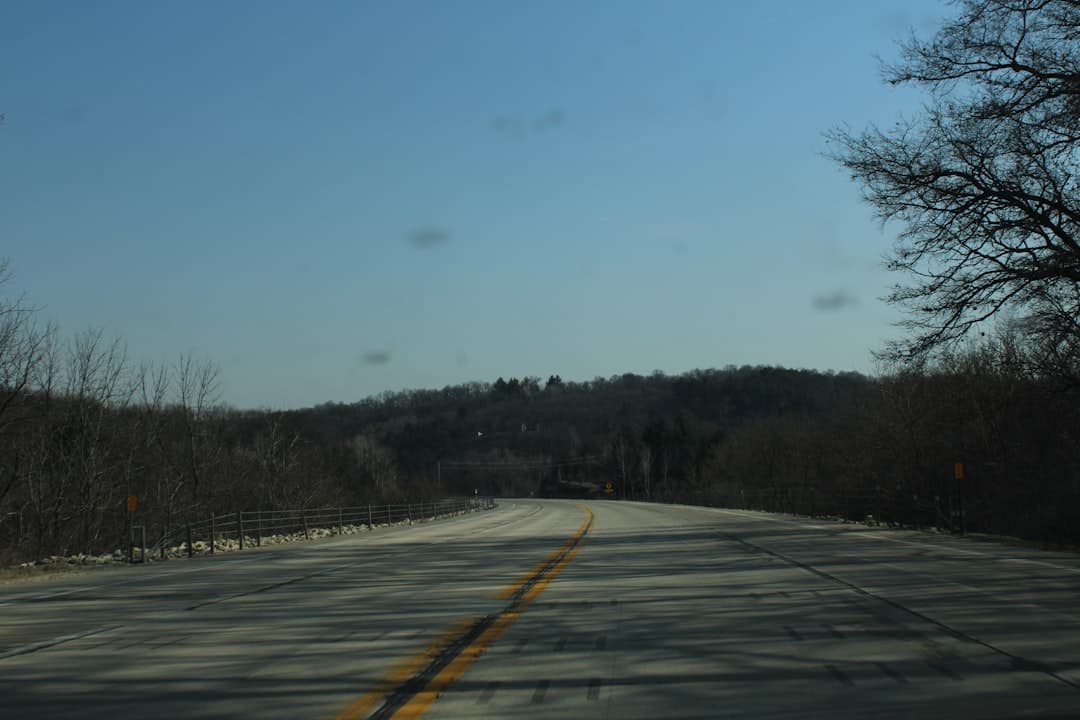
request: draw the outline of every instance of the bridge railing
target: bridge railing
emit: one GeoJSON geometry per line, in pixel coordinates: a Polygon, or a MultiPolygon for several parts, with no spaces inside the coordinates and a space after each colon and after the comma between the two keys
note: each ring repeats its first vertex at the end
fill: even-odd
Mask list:
{"type": "Polygon", "coordinates": [[[494,508],[494,497],[475,497],[447,498],[431,502],[265,510],[243,510],[222,514],[211,514],[203,519],[162,529],[148,546],[146,542],[148,529],[134,522],[129,535],[128,562],[142,562],[151,558],[162,559],[248,549],[264,545],[370,531],[380,527],[419,523],[494,508]]]}

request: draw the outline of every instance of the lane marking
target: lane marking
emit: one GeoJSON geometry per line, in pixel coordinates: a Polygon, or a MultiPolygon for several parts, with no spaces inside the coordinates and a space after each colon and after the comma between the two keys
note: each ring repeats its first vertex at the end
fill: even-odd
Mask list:
{"type": "MultiPolygon", "coordinates": [[[[834,536],[842,538],[847,534],[863,538],[887,541],[931,550],[944,555],[955,554],[976,556],[1000,563],[1016,563],[1034,565],[1080,575],[1080,569],[1039,560],[1019,557],[1003,557],[980,551],[954,547],[944,543],[938,544],[915,541],[863,531],[838,529],[834,536]]],[[[938,583],[951,585],[984,595],[992,595],[989,591],[970,585],[903,568],[887,563],[878,562],[878,564],[906,573],[922,577],[938,583]]],[[[720,509],[720,512],[733,514],[750,519],[757,519],[797,526],[803,528],[810,528],[828,531],[833,529],[826,526],[811,525],[782,518],[762,517],[735,510],[720,509]]],[[[1080,621],[1080,617],[1059,611],[1037,603],[1010,603],[1014,606],[1040,610],[1048,614],[1074,622],[1080,621]]]]}
{"type": "Polygon", "coordinates": [[[717,535],[738,543],[755,548],[759,551],[799,568],[826,580],[846,586],[861,596],[878,601],[936,627],[954,638],[981,646],[1008,659],[1016,667],[1030,668],[1043,673],[1067,686],[1080,690],[1080,682],[1073,681],[1048,666],[1033,661],[953,627],[946,623],[880,594],[794,558],[732,534],[720,531],[717,535]]]}
{"type": "Polygon", "coordinates": [[[193,611],[206,606],[261,593],[273,590],[315,577],[334,572],[353,565],[353,563],[344,563],[285,580],[248,590],[208,599],[184,608],[185,611],[193,611]]]}
{"type": "Polygon", "coordinates": [[[375,707],[376,703],[395,688],[406,682],[417,674],[439,654],[441,650],[476,622],[479,618],[471,617],[459,621],[435,639],[420,653],[397,664],[387,674],[370,692],[353,701],[336,716],[336,720],[343,720],[363,717],[375,707]]]}
{"type": "Polygon", "coordinates": [[[107,625],[80,632],[61,636],[50,639],[20,646],[7,651],[0,654],[0,660],[31,653],[44,649],[105,632],[120,627],[119,625],[107,625]]]}
{"type": "Polygon", "coordinates": [[[984,595],[992,595],[984,589],[963,583],[939,577],[918,571],[909,569],[890,563],[871,561],[873,566],[885,567],[901,573],[918,577],[940,584],[950,585],[971,592],[984,595]]]}
{"type": "Polygon", "coordinates": [[[939,544],[913,541],[881,534],[855,530],[841,525],[833,527],[803,523],[798,521],[772,517],[735,510],[717,508],[718,512],[731,514],[753,520],[760,520],[791,525],[802,528],[829,531],[835,531],[837,536],[849,534],[865,538],[898,543],[933,550],[947,554],[971,555],[986,558],[993,561],[1031,564],[1056,569],[1075,574],[1080,574],[1080,568],[1062,565],[1045,561],[1020,557],[1002,556],[980,551],[956,547],[944,542],[939,544]]]}
{"type": "Polygon", "coordinates": [[[1065,571],[1076,574],[1080,574],[1080,569],[1032,559],[1007,557],[1008,558],[1001,558],[999,562],[1007,562],[1031,564],[1065,571]]]}
{"type": "Polygon", "coordinates": [[[149,582],[230,565],[248,563],[260,558],[250,558],[222,560],[214,564],[203,564],[197,567],[164,571],[153,575],[129,578],[112,582],[106,582],[95,585],[83,586],[57,591],[35,594],[27,594],[8,596],[1,605],[43,601],[53,598],[97,590],[149,582]]]}
{"type": "Polygon", "coordinates": [[[549,554],[512,582],[497,592],[494,596],[496,600],[504,600],[512,596],[523,585],[540,572],[546,566],[551,563],[570,546],[577,543],[587,530],[586,529],[593,520],[593,514],[588,510],[589,514],[577,529],[575,533],[549,554]]]}
{"type": "Polygon", "coordinates": [[[390,718],[413,720],[422,716],[440,694],[462,675],[552,581],[581,549],[584,538],[592,526],[594,514],[588,507],[578,505],[586,514],[586,518],[571,537],[545,558],[545,562],[530,575],[511,584],[509,602],[502,610],[482,618],[469,618],[458,623],[440,636],[422,652],[402,662],[370,691],[356,700],[335,716],[335,720],[357,720],[363,716],[372,720],[386,720],[390,718]]]}

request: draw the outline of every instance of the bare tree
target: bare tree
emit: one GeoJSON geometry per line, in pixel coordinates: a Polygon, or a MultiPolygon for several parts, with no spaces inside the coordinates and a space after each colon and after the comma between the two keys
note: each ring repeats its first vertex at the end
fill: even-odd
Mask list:
{"type": "MultiPolygon", "coordinates": [[[[167,365],[142,365],[137,376],[137,402],[138,432],[131,444],[133,454],[137,444],[145,448],[147,454],[145,461],[148,467],[131,468],[131,477],[148,472],[150,477],[144,479],[147,499],[159,518],[162,535],[168,535],[174,523],[179,499],[188,479],[184,467],[186,463],[178,462],[174,454],[175,433],[170,432],[167,404],[170,390],[170,373],[167,365]]],[[[189,457],[189,443],[183,443],[183,457],[189,457]]],[[[185,430],[190,426],[185,422],[185,430]]]]}
{"type": "Polygon", "coordinates": [[[399,493],[397,482],[397,468],[391,451],[384,447],[373,437],[366,435],[357,435],[347,442],[355,457],[356,467],[360,474],[363,487],[355,490],[359,494],[378,497],[385,500],[391,499],[399,493]]]}
{"type": "MultiPolygon", "coordinates": [[[[0,432],[13,420],[12,411],[32,384],[35,372],[38,366],[48,330],[37,327],[34,322],[34,309],[28,305],[22,296],[14,299],[0,298],[0,432]]],[[[10,281],[11,275],[8,262],[0,259],[0,289],[10,281]]]]}
{"type": "Polygon", "coordinates": [[[129,379],[126,346],[119,338],[107,343],[101,331],[91,330],[76,336],[69,347],[66,375],[67,383],[65,398],[70,408],[66,428],[71,441],[59,450],[67,456],[68,471],[75,475],[75,513],[79,519],[80,535],[77,540],[84,552],[90,552],[99,540],[104,520],[110,509],[118,507],[122,491],[117,480],[124,472],[124,458],[119,448],[117,428],[117,415],[128,407],[134,395],[134,386],[129,379]]]}
{"type": "Polygon", "coordinates": [[[1070,0],[957,0],[958,16],[944,24],[929,41],[913,37],[903,44],[900,63],[884,67],[885,80],[895,85],[914,85],[929,94],[923,113],[886,131],[875,127],[857,134],[842,129],[830,133],[835,158],[864,189],[864,195],[884,223],[895,222],[900,232],[887,266],[913,279],[895,287],[888,299],[910,310],[906,324],[914,336],[889,348],[892,358],[910,359],[959,340],[988,319],[1008,310],[1030,318],[1029,331],[1059,350],[1075,352],[1080,334],[1080,197],[1077,184],[1080,154],[1080,4],[1070,0]]]}
{"type": "Polygon", "coordinates": [[[220,390],[219,373],[217,366],[210,362],[197,363],[189,353],[181,356],[175,369],[177,378],[177,391],[184,420],[187,461],[193,499],[197,496],[205,465],[210,461],[208,454],[208,436],[207,421],[211,410],[220,400],[220,390]]]}
{"type": "MultiPolygon", "coordinates": [[[[16,423],[30,419],[32,412],[25,404],[27,394],[32,391],[35,377],[41,363],[43,350],[49,337],[49,328],[39,329],[34,322],[34,312],[21,297],[10,299],[0,296],[0,440],[3,444],[0,453],[0,504],[2,504],[25,474],[28,463],[26,448],[13,437],[16,423]]],[[[10,518],[19,517],[17,533],[21,542],[23,533],[21,508],[11,513],[0,505],[0,530],[10,518]]],[[[0,290],[10,281],[11,275],[7,261],[0,260],[0,290]]]]}
{"type": "Polygon", "coordinates": [[[258,459],[262,476],[259,491],[264,493],[270,507],[291,508],[293,501],[302,499],[295,496],[295,489],[291,482],[291,476],[298,460],[298,447],[301,441],[298,434],[289,432],[283,429],[278,418],[271,416],[266,419],[266,429],[256,437],[253,444],[255,453],[258,459]]]}

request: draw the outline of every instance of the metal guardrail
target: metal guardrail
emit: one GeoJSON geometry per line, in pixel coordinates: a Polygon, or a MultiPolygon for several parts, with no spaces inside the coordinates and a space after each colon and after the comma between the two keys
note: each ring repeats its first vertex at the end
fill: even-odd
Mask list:
{"type": "Polygon", "coordinates": [[[282,536],[295,536],[302,533],[305,539],[317,536],[338,535],[396,525],[430,521],[436,519],[495,507],[494,497],[454,498],[431,502],[273,510],[238,511],[225,514],[211,514],[204,520],[185,524],[162,533],[158,540],[148,547],[143,526],[133,526],[139,530],[129,536],[128,561],[134,563],[145,562],[151,553],[162,559],[184,555],[191,557],[197,554],[213,554],[219,550],[239,550],[262,546],[265,541],[279,541],[282,536]]]}

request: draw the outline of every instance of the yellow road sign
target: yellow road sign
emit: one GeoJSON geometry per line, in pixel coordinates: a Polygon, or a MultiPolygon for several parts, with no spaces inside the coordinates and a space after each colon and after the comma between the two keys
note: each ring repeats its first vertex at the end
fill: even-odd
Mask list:
{"type": "Polygon", "coordinates": [[[129,513],[134,513],[137,509],[138,501],[137,496],[133,495],[129,495],[127,499],[127,509],[129,513]]]}
{"type": "Polygon", "coordinates": [[[964,464],[959,462],[954,464],[954,478],[957,480],[964,480],[964,464]]]}

